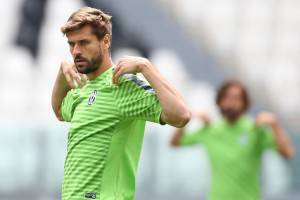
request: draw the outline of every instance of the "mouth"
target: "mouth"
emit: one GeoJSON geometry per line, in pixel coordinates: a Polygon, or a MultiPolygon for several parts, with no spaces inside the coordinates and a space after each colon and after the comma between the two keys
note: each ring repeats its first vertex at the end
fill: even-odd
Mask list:
{"type": "Polygon", "coordinates": [[[88,62],[84,59],[82,58],[78,58],[74,60],[76,64],[84,64],[88,62]]]}

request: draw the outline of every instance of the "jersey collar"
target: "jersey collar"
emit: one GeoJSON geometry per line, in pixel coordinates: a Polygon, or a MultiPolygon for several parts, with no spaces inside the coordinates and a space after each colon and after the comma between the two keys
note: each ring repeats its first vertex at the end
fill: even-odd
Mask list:
{"type": "Polygon", "coordinates": [[[94,79],[92,80],[87,81],[92,84],[93,83],[97,82],[97,83],[103,80],[107,77],[107,74],[108,76],[113,69],[113,67],[109,67],[108,69],[99,75],[94,79]]]}

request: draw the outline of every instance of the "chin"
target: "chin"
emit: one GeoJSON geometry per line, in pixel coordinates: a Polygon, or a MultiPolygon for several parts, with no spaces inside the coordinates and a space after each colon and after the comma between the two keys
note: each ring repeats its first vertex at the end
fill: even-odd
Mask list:
{"type": "Polygon", "coordinates": [[[82,69],[84,70],[79,70],[77,71],[81,74],[88,74],[89,72],[88,73],[86,69],[82,69]]]}
{"type": "Polygon", "coordinates": [[[76,65],[77,71],[80,73],[86,74],[85,73],[87,70],[87,66],[81,65],[76,65]]]}

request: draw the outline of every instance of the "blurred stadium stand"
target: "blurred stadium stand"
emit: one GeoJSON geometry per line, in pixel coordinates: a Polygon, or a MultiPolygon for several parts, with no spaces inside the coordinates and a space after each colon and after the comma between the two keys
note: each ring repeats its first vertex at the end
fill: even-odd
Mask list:
{"type": "MultiPolygon", "coordinates": [[[[233,77],[243,80],[249,88],[255,103],[252,114],[263,108],[276,112],[280,116],[290,133],[296,148],[300,149],[299,130],[300,108],[297,104],[300,100],[300,70],[299,66],[300,40],[300,0],[167,0],[98,0],[91,1],[69,0],[48,0],[38,42],[38,56],[33,61],[32,52],[14,45],[15,37],[20,29],[19,25],[22,20],[21,10],[24,0],[11,0],[0,7],[2,18],[0,23],[3,30],[0,34],[2,69],[0,76],[0,88],[1,92],[0,111],[0,200],[59,200],[66,146],[68,125],[56,121],[50,105],[52,87],[61,60],[71,59],[65,39],[60,32],[60,27],[67,19],[71,12],[85,4],[91,5],[105,5],[112,15],[116,13],[121,34],[113,52],[114,62],[122,55],[141,55],[149,57],[165,77],[180,90],[191,107],[207,109],[213,118],[218,118],[218,111],[214,104],[215,88],[224,78],[233,77]]],[[[204,199],[209,188],[210,172],[207,155],[201,147],[185,149],[174,149],[169,146],[169,141],[173,128],[167,126],[163,127],[149,123],[147,128],[137,180],[137,189],[136,200],[185,200],[204,199]]],[[[300,199],[300,158],[298,154],[293,161],[286,163],[274,152],[267,152],[264,159],[262,183],[265,200],[292,200],[300,199]]],[[[201,125],[197,120],[192,120],[187,128],[192,128],[201,125]]]]}

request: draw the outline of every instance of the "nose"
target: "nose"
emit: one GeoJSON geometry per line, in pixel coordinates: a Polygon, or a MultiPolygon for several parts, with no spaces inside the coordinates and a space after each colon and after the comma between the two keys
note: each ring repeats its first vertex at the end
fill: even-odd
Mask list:
{"type": "Polygon", "coordinates": [[[76,56],[76,55],[80,55],[81,54],[81,50],[78,44],[75,44],[72,50],[72,54],[76,56]]]}

